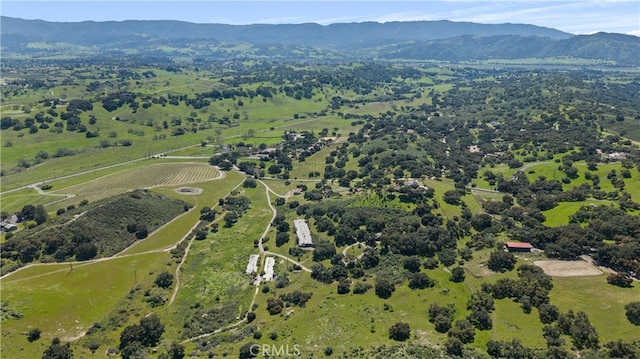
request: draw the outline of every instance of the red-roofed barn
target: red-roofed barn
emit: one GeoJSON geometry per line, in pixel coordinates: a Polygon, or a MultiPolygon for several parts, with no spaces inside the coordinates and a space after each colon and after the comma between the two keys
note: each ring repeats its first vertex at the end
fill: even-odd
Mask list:
{"type": "Polygon", "coordinates": [[[530,252],[533,247],[530,243],[524,242],[505,242],[505,248],[510,252],[530,252]]]}

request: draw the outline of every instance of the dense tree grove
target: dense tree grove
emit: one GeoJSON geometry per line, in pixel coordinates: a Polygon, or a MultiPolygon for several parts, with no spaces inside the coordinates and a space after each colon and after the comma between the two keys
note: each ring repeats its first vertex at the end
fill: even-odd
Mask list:
{"type": "MultiPolygon", "coordinates": [[[[62,262],[74,259],[80,261],[90,260],[98,256],[105,256],[117,253],[136,241],[147,237],[148,233],[189,208],[185,202],[170,199],[156,193],[142,190],[132,192],[94,203],[83,203],[83,208],[69,205],[56,216],[55,223],[49,226],[45,225],[54,221],[41,206],[26,205],[21,212],[22,221],[36,221],[36,224],[9,236],[3,244],[1,256],[4,261],[8,260],[17,265],[10,269],[38,260],[45,262],[62,262]],[[79,218],[72,220],[75,214],[79,218]]],[[[3,267],[3,273],[9,269],[3,267]]]]}

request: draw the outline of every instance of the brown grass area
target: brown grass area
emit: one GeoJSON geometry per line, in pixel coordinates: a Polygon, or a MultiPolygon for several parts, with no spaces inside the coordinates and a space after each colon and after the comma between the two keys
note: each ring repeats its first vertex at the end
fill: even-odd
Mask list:
{"type": "Polygon", "coordinates": [[[603,274],[602,270],[588,262],[583,260],[564,261],[562,260],[541,260],[537,261],[534,261],[534,264],[542,268],[545,273],[546,274],[553,277],[566,277],[589,276],[597,276],[603,274]]]}

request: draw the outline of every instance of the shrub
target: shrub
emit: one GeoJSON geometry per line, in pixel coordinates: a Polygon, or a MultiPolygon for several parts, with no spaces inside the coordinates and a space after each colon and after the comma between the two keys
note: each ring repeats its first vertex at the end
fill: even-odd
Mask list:
{"type": "Polygon", "coordinates": [[[389,338],[398,341],[404,341],[410,338],[410,327],[408,323],[398,322],[394,324],[389,328],[389,338]]]}
{"type": "Polygon", "coordinates": [[[164,288],[168,288],[172,285],[174,277],[174,276],[166,271],[161,272],[156,278],[154,282],[158,287],[164,288]]]}
{"type": "Polygon", "coordinates": [[[267,299],[267,311],[272,315],[280,314],[282,311],[284,307],[284,303],[282,299],[273,297],[271,297],[267,299]]]}
{"type": "Polygon", "coordinates": [[[614,285],[625,288],[630,287],[631,287],[633,282],[633,278],[630,276],[626,274],[622,273],[612,273],[608,275],[607,280],[608,283],[614,285]]]}
{"type": "Polygon", "coordinates": [[[627,318],[631,323],[635,325],[640,326],[640,302],[632,302],[625,305],[626,314],[625,312],[627,318]]]}
{"type": "Polygon", "coordinates": [[[353,291],[354,294],[363,294],[367,292],[368,290],[372,288],[372,285],[368,283],[357,282],[354,286],[353,291]]]}
{"type": "Polygon", "coordinates": [[[41,338],[41,330],[37,328],[34,328],[30,330],[27,335],[27,339],[29,342],[33,342],[41,338]]]}

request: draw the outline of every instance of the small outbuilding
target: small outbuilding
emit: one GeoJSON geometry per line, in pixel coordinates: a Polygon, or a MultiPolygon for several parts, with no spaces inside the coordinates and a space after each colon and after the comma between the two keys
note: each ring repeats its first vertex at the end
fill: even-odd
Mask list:
{"type": "Polygon", "coordinates": [[[526,242],[505,242],[505,249],[510,252],[530,252],[533,247],[530,243],[526,242]]]}
{"type": "Polygon", "coordinates": [[[9,232],[17,229],[17,226],[14,224],[5,222],[1,222],[0,225],[0,230],[4,232],[9,232]]]}

